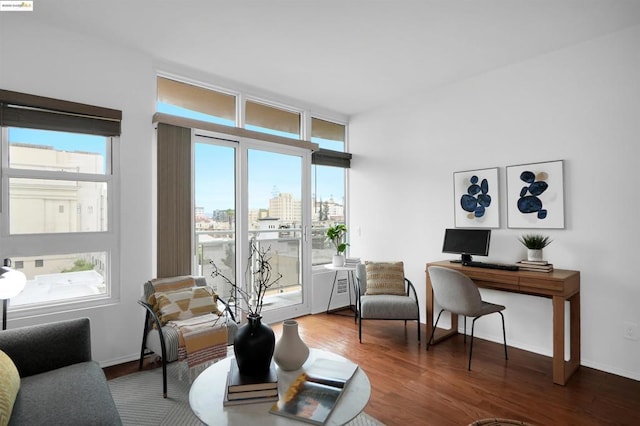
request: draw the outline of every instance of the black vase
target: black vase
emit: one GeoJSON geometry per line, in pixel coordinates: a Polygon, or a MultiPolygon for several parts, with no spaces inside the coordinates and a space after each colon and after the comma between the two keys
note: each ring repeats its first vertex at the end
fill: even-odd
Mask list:
{"type": "Polygon", "coordinates": [[[262,324],[260,315],[248,315],[248,323],[238,329],[234,342],[234,351],[240,374],[247,376],[261,376],[267,374],[269,371],[275,346],[275,336],[273,331],[268,325],[262,324]]]}

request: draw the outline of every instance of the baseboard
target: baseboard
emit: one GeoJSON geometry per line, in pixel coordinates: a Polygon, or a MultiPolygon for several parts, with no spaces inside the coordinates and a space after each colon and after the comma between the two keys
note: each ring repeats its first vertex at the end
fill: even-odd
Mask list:
{"type": "Polygon", "coordinates": [[[102,361],[99,361],[100,367],[103,368],[112,366],[122,364],[133,361],[139,361],[140,357],[139,353],[127,355],[120,357],[102,361]]]}

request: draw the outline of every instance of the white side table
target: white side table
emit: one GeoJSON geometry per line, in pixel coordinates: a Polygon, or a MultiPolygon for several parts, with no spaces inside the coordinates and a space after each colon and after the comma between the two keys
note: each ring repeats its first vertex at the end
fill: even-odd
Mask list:
{"type": "Polygon", "coordinates": [[[335,266],[331,264],[325,264],[324,266],[327,270],[335,271],[334,276],[332,287],[326,313],[332,313],[330,308],[332,297],[334,292],[338,274],[339,272],[344,271],[347,273],[347,290],[349,294],[349,308],[354,312],[355,316],[355,320],[357,320],[358,311],[358,307],[352,303],[351,294],[351,290],[352,290],[357,303],[357,291],[355,283],[355,278],[354,274],[356,270],[357,265],[335,266]]]}
{"type": "MultiPolygon", "coordinates": [[[[189,403],[194,414],[204,423],[210,426],[217,425],[256,425],[265,426],[274,425],[279,426],[304,424],[299,421],[268,413],[274,402],[228,406],[223,406],[223,402],[226,384],[226,379],[232,357],[227,357],[209,367],[196,378],[191,387],[189,394],[189,403]]],[[[365,408],[369,400],[371,392],[371,385],[367,375],[362,369],[358,368],[328,420],[327,425],[342,425],[352,420],[365,408]]],[[[278,380],[278,392],[282,396],[296,377],[317,358],[324,358],[349,361],[345,358],[332,352],[311,348],[309,358],[300,370],[289,372],[283,371],[277,368],[278,380]]]]}

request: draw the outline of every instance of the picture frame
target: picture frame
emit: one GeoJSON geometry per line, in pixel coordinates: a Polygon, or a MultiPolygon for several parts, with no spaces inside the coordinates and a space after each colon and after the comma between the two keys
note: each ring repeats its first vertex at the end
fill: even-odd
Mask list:
{"type": "Polygon", "coordinates": [[[498,167],[492,168],[453,172],[454,190],[454,222],[456,228],[500,228],[500,197],[498,177],[498,167]]]}
{"type": "Polygon", "coordinates": [[[565,229],[564,201],[564,180],[563,175],[564,163],[562,159],[554,161],[508,166],[506,168],[507,198],[507,228],[565,229]]]}

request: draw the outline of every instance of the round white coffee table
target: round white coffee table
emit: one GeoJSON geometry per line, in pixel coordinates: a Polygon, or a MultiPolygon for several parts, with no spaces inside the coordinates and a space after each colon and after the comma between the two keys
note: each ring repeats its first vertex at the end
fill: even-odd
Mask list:
{"type": "MultiPolygon", "coordinates": [[[[264,425],[300,425],[302,422],[269,413],[273,402],[229,406],[225,407],[222,402],[224,397],[227,375],[232,357],[227,357],[209,367],[198,376],[191,386],[189,397],[190,406],[195,415],[204,423],[208,425],[245,425],[249,424],[264,425]]],[[[368,377],[362,369],[358,368],[328,420],[327,425],[343,425],[357,416],[366,406],[370,397],[371,387],[368,377]]],[[[349,361],[345,358],[332,352],[311,348],[309,358],[300,370],[291,372],[283,371],[277,368],[279,394],[283,395],[293,380],[307,367],[311,365],[316,358],[325,358],[349,361]]]]}

